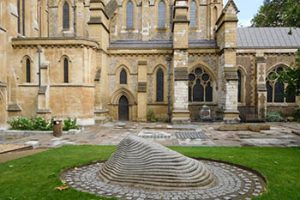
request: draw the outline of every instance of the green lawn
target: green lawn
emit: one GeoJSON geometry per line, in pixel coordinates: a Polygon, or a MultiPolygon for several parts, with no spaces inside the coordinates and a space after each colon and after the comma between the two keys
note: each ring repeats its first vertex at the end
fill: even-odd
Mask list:
{"type": "MultiPolygon", "coordinates": [[[[50,200],[76,200],[74,199],[87,200],[106,199],[71,189],[60,191],[53,189],[61,184],[59,178],[60,172],[65,169],[99,160],[106,160],[116,148],[112,146],[68,146],[57,149],[54,149],[24,158],[0,164],[0,200],[19,200],[23,199],[34,200],[41,200],[45,199],[50,200]]],[[[300,148],[251,148],[253,147],[241,148],[211,147],[212,148],[200,147],[171,147],[175,150],[188,156],[195,157],[209,158],[227,161],[253,168],[261,172],[268,179],[268,192],[258,199],[291,200],[300,200],[300,148]]]]}

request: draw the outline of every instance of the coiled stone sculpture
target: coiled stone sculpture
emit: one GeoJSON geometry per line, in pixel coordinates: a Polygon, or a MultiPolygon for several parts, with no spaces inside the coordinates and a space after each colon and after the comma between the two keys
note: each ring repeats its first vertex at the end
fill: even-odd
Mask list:
{"type": "Polygon", "coordinates": [[[145,188],[145,189],[168,190],[181,190],[201,188],[209,188],[215,186],[215,178],[203,163],[184,156],[159,144],[151,142],[135,136],[129,136],[121,141],[116,151],[112,156],[104,165],[98,173],[101,180],[106,183],[122,185],[145,188]]]}

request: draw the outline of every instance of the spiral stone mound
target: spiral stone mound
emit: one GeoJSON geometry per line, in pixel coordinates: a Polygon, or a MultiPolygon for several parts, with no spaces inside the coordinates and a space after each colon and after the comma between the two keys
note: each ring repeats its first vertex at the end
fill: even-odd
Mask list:
{"type": "Polygon", "coordinates": [[[210,188],[214,186],[216,182],[214,175],[207,168],[204,163],[195,160],[184,156],[161,145],[135,136],[129,136],[120,142],[115,153],[111,157],[102,167],[98,174],[99,178],[105,183],[130,186],[148,189],[165,190],[182,190],[198,188],[210,188]]]}

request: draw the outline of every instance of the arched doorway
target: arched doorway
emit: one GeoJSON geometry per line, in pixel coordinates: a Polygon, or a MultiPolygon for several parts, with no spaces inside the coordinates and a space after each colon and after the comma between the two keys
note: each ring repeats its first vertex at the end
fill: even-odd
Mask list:
{"type": "Polygon", "coordinates": [[[118,110],[119,120],[124,121],[128,121],[129,119],[129,106],[128,99],[124,95],[120,97],[119,101],[118,110]]]}

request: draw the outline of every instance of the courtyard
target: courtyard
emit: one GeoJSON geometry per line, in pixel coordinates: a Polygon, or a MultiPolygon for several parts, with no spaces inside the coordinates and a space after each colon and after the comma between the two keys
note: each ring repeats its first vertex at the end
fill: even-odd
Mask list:
{"type": "MultiPolygon", "coordinates": [[[[0,199],[114,199],[113,194],[107,193],[100,195],[87,194],[88,190],[81,192],[71,188],[61,179],[61,173],[66,170],[94,163],[101,163],[109,158],[116,149],[117,144],[129,135],[135,135],[148,141],[154,141],[167,146],[183,155],[197,159],[210,159],[245,167],[259,172],[266,181],[266,190],[261,196],[255,193],[254,199],[300,199],[299,169],[300,123],[270,123],[270,130],[262,130],[258,132],[250,131],[224,131],[218,130],[224,123],[194,123],[187,125],[173,125],[162,123],[111,122],[108,123],[85,127],[78,131],[64,132],[62,137],[56,138],[49,132],[2,131],[0,135],[0,177],[0,199]]],[[[145,199],[142,194],[133,194],[125,199],[145,199]]],[[[225,196],[220,199],[238,199],[233,196],[225,196]]],[[[184,199],[199,199],[196,194],[184,199]]]]}

